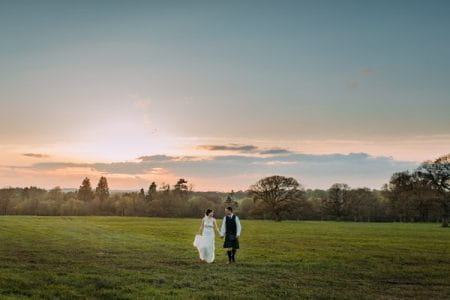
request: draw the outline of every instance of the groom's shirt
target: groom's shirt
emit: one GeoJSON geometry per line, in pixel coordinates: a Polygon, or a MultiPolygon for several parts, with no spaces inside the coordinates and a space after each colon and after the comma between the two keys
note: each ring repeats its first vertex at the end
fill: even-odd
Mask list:
{"type": "MultiPolygon", "coordinates": [[[[233,214],[229,215],[231,216],[225,216],[223,219],[223,221],[221,227],[220,235],[223,236],[225,235],[226,231],[226,224],[227,218],[231,218],[230,219],[235,215],[233,214]]],[[[240,236],[241,232],[241,224],[239,219],[238,216],[235,216],[236,228],[236,235],[239,236],[240,236]]]]}

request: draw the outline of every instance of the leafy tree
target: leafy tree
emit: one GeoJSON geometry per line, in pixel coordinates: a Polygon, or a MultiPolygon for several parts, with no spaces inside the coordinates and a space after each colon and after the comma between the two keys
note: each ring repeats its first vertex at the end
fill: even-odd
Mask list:
{"type": "Polygon", "coordinates": [[[318,219],[322,220],[327,218],[328,217],[327,213],[324,209],[324,202],[326,201],[327,195],[327,191],[325,190],[318,190],[320,189],[310,190],[310,189],[306,191],[307,202],[308,204],[308,209],[305,213],[305,217],[309,219],[313,219],[317,220],[318,219]]]}
{"type": "Polygon", "coordinates": [[[163,183],[160,188],[160,191],[164,193],[169,193],[170,191],[170,184],[163,183]]]}
{"type": "Polygon", "coordinates": [[[86,177],[82,182],[81,186],[79,187],[78,194],[78,199],[82,201],[87,202],[92,201],[94,198],[94,193],[91,186],[90,179],[86,177]]]}
{"type": "Polygon", "coordinates": [[[412,175],[409,171],[400,172],[394,173],[391,177],[389,183],[385,187],[384,193],[389,200],[389,204],[390,214],[393,218],[401,222],[412,218],[413,214],[413,205],[411,201],[411,195],[413,187],[412,175]]]}
{"type": "Polygon", "coordinates": [[[180,178],[174,186],[174,191],[177,193],[181,193],[186,192],[188,191],[188,187],[186,179],[180,178]]]}
{"type": "Polygon", "coordinates": [[[149,187],[148,192],[146,196],[147,203],[148,202],[150,202],[155,199],[157,192],[157,186],[155,182],[152,182],[149,187]]]}
{"type": "Polygon", "coordinates": [[[47,197],[55,201],[59,201],[59,202],[64,200],[64,195],[60,187],[58,186],[56,187],[55,187],[49,191],[47,197]]]}
{"type": "Polygon", "coordinates": [[[195,195],[188,200],[189,210],[189,216],[192,217],[197,217],[204,216],[205,209],[208,208],[216,210],[217,205],[216,204],[205,197],[200,195],[195,195]]]}
{"type": "Polygon", "coordinates": [[[60,210],[60,214],[65,215],[81,215],[85,214],[86,202],[81,201],[73,196],[70,197],[61,205],[60,210]]]}
{"type": "Polygon", "coordinates": [[[122,197],[114,197],[114,205],[118,213],[122,216],[129,215],[134,209],[134,203],[133,199],[128,192],[127,194],[120,196],[122,197]]]}
{"type": "Polygon", "coordinates": [[[324,202],[324,209],[327,214],[334,217],[338,220],[345,216],[348,199],[348,193],[350,189],[348,185],[343,183],[334,183],[330,188],[327,193],[327,197],[324,202]]]}
{"type": "Polygon", "coordinates": [[[104,203],[109,197],[110,194],[109,191],[108,183],[106,178],[102,176],[99,181],[97,187],[95,191],[95,194],[96,198],[101,202],[99,203],[104,203]]]}
{"type": "Polygon", "coordinates": [[[19,211],[22,214],[28,214],[41,215],[46,214],[45,208],[42,204],[46,196],[47,192],[46,190],[31,186],[32,187],[26,187],[21,190],[21,201],[18,205],[19,211]]]}
{"type": "Polygon", "coordinates": [[[369,222],[375,217],[377,208],[378,200],[375,194],[370,189],[366,188],[359,188],[348,191],[348,198],[346,210],[349,215],[352,216],[354,221],[361,221],[365,220],[369,222]]]}
{"type": "Polygon", "coordinates": [[[305,193],[302,187],[294,178],[275,175],[261,179],[255,184],[250,187],[249,191],[249,195],[253,198],[254,202],[258,204],[266,211],[277,221],[281,221],[284,216],[288,214],[289,210],[298,209],[301,204],[301,202],[304,198],[305,193]]]}
{"type": "Polygon", "coordinates": [[[0,192],[0,211],[5,215],[9,214],[8,213],[8,209],[10,208],[15,193],[15,189],[11,188],[7,188],[5,189],[1,189],[0,192]]]}
{"type": "Polygon", "coordinates": [[[175,216],[182,216],[187,214],[189,210],[188,200],[189,198],[189,188],[185,179],[182,178],[177,181],[178,182],[174,185],[174,189],[170,198],[170,202],[172,203],[172,211],[175,216]]]}
{"type": "Polygon", "coordinates": [[[46,206],[46,210],[45,214],[53,215],[57,215],[61,213],[61,207],[64,203],[65,199],[65,196],[60,187],[55,187],[48,192],[45,198],[41,204],[46,206]]]}
{"type": "Polygon", "coordinates": [[[433,202],[435,193],[429,183],[421,178],[420,174],[417,170],[412,173],[411,179],[413,183],[412,182],[411,198],[412,204],[415,208],[416,218],[422,221],[428,221],[429,216],[430,212],[433,208],[433,202]]]}
{"type": "Polygon", "coordinates": [[[226,196],[226,197],[224,201],[224,207],[233,207],[233,209],[236,209],[238,206],[238,202],[234,200],[236,199],[234,198],[235,194],[233,190],[226,196]]]}
{"type": "Polygon", "coordinates": [[[145,193],[144,189],[142,188],[141,187],[139,194],[139,200],[141,201],[145,201],[146,196],[145,193]]]}
{"type": "Polygon", "coordinates": [[[255,210],[254,212],[255,206],[255,204],[252,198],[248,197],[244,198],[240,201],[240,203],[238,212],[240,218],[250,218],[255,215],[255,210]]]}
{"type": "Polygon", "coordinates": [[[425,162],[418,168],[417,173],[419,177],[423,180],[423,184],[428,186],[435,192],[434,199],[440,204],[442,217],[442,227],[448,227],[448,220],[450,213],[450,154],[438,158],[434,161],[430,162],[425,162]]]}

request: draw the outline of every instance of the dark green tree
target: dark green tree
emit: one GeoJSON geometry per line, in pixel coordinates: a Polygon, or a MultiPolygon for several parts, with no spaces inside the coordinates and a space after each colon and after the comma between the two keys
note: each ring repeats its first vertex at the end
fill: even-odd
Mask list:
{"type": "Polygon", "coordinates": [[[442,227],[448,227],[448,221],[450,213],[450,154],[438,158],[434,161],[429,162],[425,162],[417,169],[417,173],[419,177],[422,181],[424,185],[429,186],[431,190],[435,192],[434,197],[435,201],[438,202],[441,208],[442,220],[442,227]]]}
{"type": "Polygon", "coordinates": [[[186,179],[180,178],[174,186],[174,192],[179,193],[187,192],[188,191],[188,187],[186,179]]]}
{"type": "Polygon", "coordinates": [[[144,189],[142,188],[141,187],[138,197],[139,201],[145,201],[146,196],[145,193],[144,189]]]}
{"type": "Polygon", "coordinates": [[[150,202],[156,198],[157,190],[157,186],[155,182],[152,182],[149,187],[148,192],[146,196],[147,203],[148,202],[150,202]]]}
{"type": "Polygon", "coordinates": [[[249,194],[253,199],[256,205],[258,205],[261,211],[269,213],[275,221],[280,221],[293,210],[299,209],[305,197],[305,193],[301,185],[294,178],[275,175],[261,179],[256,184],[252,185],[248,191],[249,194]]]}
{"type": "Polygon", "coordinates": [[[4,189],[1,189],[0,192],[0,212],[5,215],[9,214],[8,213],[8,210],[13,199],[15,192],[16,191],[12,188],[8,188],[4,189]]]}
{"type": "Polygon", "coordinates": [[[231,208],[236,209],[238,207],[238,203],[235,199],[235,194],[233,190],[226,196],[226,197],[224,201],[224,207],[233,207],[231,208]]]}
{"type": "Polygon", "coordinates": [[[94,198],[94,194],[93,190],[91,186],[90,179],[86,177],[82,182],[82,183],[78,190],[77,195],[78,199],[82,201],[87,202],[92,201],[94,198]]]}
{"type": "Polygon", "coordinates": [[[334,183],[330,188],[327,193],[327,197],[324,202],[324,209],[326,213],[330,216],[334,217],[335,219],[340,220],[345,216],[346,212],[346,208],[348,200],[348,193],[350,189],[347,184],[339,183],[334,183]]]}
{"type": "Polygon", "coordinates": [[[108,183],[106,177],[104,177],[102,176],[99,181],[95,191],[95,197],[102,203],[108,200],[110,194],[109,191],[108,183]]]}
{"type": "Polygon", "coordinates": [[[370,222],[376,215],[378,206],[378,200],[376,196],[370,189],[366,188],[359,188],[348,191],[348,200],[344,209],[351,218],[355,221],[366,221],[370,222]]]}

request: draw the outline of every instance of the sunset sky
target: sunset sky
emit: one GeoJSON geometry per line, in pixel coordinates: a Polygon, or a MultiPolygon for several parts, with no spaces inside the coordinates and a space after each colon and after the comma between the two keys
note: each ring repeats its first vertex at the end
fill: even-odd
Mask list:
{"type": "Polygon", "coordinates": [[[223,191],[244,189],[263,176],[277,174],[296,177],[306,188],[326,188],[336,182],[344,182],[353,187],[381,188],[393,172],[414,168],[418,163],[450,152],[450,1],[391,0],[387,1],[300,1],[210,1],[42,1],[0,0],[0,186],[78,187],[86,175],[95,183],[101,175],[106,176],[112,189],[136,189],[148,186],[151,181],[173,183],[180,177],[186,178],[198,190],[218,190],[223,191]]]}

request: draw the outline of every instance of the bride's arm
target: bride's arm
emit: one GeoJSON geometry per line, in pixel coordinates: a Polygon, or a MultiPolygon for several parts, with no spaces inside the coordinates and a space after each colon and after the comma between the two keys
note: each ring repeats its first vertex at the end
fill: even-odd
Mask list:
{"type": "Polygon", "coordinates": [[[213,220],[216,231],[220,234],[220,232],[216,219],[213,220]]]}
{"type": "Polygon", "coordinates": [[[200,226],[198,234],[200,234],[201,235],[203,231],[203,226],[204,226],[203,222],[204,223],[202,218],[201,222],[201,226],[200,226]]]}
{"type": "Polygon", "coordinates": [[[220,236],[223,238],[226,232],[226,217],[224,217],[222,223],[220,232],[220,236]]]}

